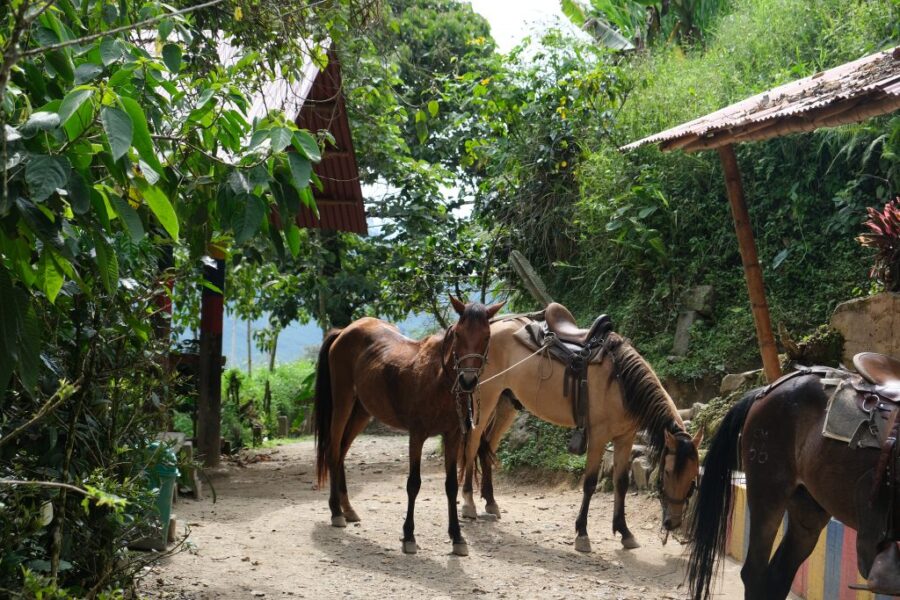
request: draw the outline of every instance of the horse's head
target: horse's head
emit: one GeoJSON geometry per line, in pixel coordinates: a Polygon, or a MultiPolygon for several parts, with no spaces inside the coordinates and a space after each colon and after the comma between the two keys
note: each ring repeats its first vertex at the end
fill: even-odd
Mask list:
{"type": "Polygon", "coordinates": [[[490,319],[495,316],[505,303],[503,302],[488,306],[478,303],[465,303],[450,295],[451,304],[460,318],[449,330],[448,335],[450,340],[449,357],[453,370],[450,374],[455,377],[455,385],[464,392],[473,392],[478,384],[478,379],[486,364],[490,332],[490,319]]]}
{"type": "Polygon", "coordinates": [[[663,527],[670,531],[679,528],[683,520],[685,506],[696,488],[696,483],[699,476],[699,456],[698,451],[703,435],[701,430],[691,439],[689,435],[683,432],[673,434],[665,430],[665,443],[662,451],[659,484],[660,498],[663,510],[663,527]]]}

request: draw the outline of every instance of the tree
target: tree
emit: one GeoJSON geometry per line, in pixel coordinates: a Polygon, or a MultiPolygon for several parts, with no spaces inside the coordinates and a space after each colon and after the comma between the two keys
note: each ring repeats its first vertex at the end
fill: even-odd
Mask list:
{"type": "MultiPolygon", "coordinates": [[[[295,127],[292,117],[276,109],[250,115],[251,102],[261,78],[297,79],[307,58],[323,60],[326,53],[313,40],[341,40],[373,6],[366,2],[339,1],[313,7],[304,3],[211,0],[197,5],[86,0],[16,0],[0,5],[0,123],[0,178],[0,294],[0,479],[46,481],[46,485],[0,486],[0,548],[0,590],[16,590],[24,567],[48,573],[53,583],[73,587],[74,595],[92,597],[107,586],[125,583],[140,566],[124,555],[125,542],[141,537],[153,500],[145,482],[145,467],[156,459],[145,440],[165,424],[168,342],[151,327],[156,315],[163,311],[173,273],[163,273],[159,266],[172,247],[194,265],[212,242],[239,248],[263,232],[271,238],[284,234],[270,227],[268,215],[275,207],[286,220],[310,199],[311,165],[319,159],[323,139],[295,127]],[[52,520],[45,524],[37,507],[52,506],[52,520]],[[218,54],[227,44],[235,55],[226,61],[218,54]],[[279,25],[260,29],[260,22],[279,25]]],[[[29,585],[43,585],[27,573],[29,585]]]]}

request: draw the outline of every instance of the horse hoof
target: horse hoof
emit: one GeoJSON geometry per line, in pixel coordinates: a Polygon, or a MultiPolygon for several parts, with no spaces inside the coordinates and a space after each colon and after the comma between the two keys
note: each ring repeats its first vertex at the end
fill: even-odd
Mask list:
{"type": "Polygon", "coordinates": [[[622,544],[624,548],[629,550],[639,548],[640,545],[632,535],[631,537],[623,538],[622,540],[622,544]]]}
{"type": "Polygon", "coordinates": [[[499,506],[496,503],[486,504],[485,511],[489,514],[495,515],[499,519],[501,518],[501,514],[499,506]]]}
{"type": "Polygon", "coordinates": [[[471,519],[473,520],[477,519],[477,512],[475,507],[471,505],[464,504],[462,508],[462,517],[467,519],[471,519]]]}
{"type": "Polygon", "coordinates": [[[344,516],[347,523],[351,523],[360,522],[361,520],[357,513],[353,509],[349,509],[344,511],[344,516]]]}
{"type": "Polygon", "coordinates": [[[331,517],[331,526],[339,528],[345,528],[347,525],[347,520],[344,515],[335,516],[331,517]]]}
{"type": "Polygon", "coordinates": [[[403,541],[403,545],[402,549],[404,554],[417,554],[417,545],[415,541],[403,541]]]}
{"type": "Polygon", "coordinates": [[[586,534],[582,536],[577,536],[575,542],[575,549],[580,552],[588,553],[592,552],[591,544],[589,538],[586,534]]]}
{"type": "Polygon", "coordinates": [[[459,556],[469,556],[468,546],[466,542],[462,542],[460,543],[453,543],[452,548],[452,554],[459,556]]]}

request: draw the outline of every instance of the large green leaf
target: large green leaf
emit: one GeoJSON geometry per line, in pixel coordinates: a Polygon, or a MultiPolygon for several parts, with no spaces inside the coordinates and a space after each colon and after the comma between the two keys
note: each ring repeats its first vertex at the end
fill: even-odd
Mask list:
{"type": "Polygon", "coordinates": [[[39,282],[42,290],[51,303],[55,303],[56,298],[64,282],[64,275],[58,267],[52,257],[52,252],[47,248],[41,255],[38,265],[39,282]]]}
{"type": "Polygon", "coordinates": [[[270,130],[271,149],[273,153],[281,152],[291,141],[292,133],[290,129],[283,127],[277,127],[270,130]]]}
{"type": "Polygon", "coordinates": [[[136,210],[125,200],[117,195],[112,198],[112,205],[118,216],[122,221],[129,234],[134,242],[139,242],[145,237],[145,231],[140,217],[136,210]]]}
{"type": "Polygon", "coordinates": [[[241,244],[249,240],[256,234],[259,229],[266,212],[267,206],[264,200],[257,196],[250,194],[242,194],[238,197],[238,201],[243,204],[243,210],[238,210],[233,221],[234,235],[236,244],[241,244]]]}
{"type": "Polygon", "coordinates": [[[65,157],[40,155],[31,159],[27,164],[25,170],[25,179],[29,187],[32,199],[36,202],[41,202],[46,199],[59,188],[64,188],[68,180],[71,167],[69,161],[65,157]]]}
{"type": "Polygon", "coordinates": [[[295,258],[299,255],[300,247],[300,228],[293,222],[288,224],[285,231],[289,249],[293,257],[295,258]]]}
{"type": "Polygon", "coordinates": [[[70,118],[76,113],[83,103],[89,100],[95,91],[94,87],[86,86],[79,86],[74,89],[64,97],[58,111],[60,123],[65,125],[70,118]]]}
{"type": "Polygon", "coordinates": [[[39,111],[31,114],[26,122],[19,128],[19,132],[23,137],[28,138],[32,137],[41,131],[49,131],[54,129],[59,126],[60,122],[59,116],[56,112],[39,111]]]}
{"type": "Polygon", "coordinates": [[[297,130],[292,137],[294,146],[297,150],[301,154],[311,161],[317,163],[321,160],[321,153],[318,144],[313,136],[308,132],[304,130],[297,130]]]}
{"type": "Polygon", "coordinates": [[[179,236],[179,224],[177,216],[173,207],[167,196],[160,188],[150,185],[145,185],[140,187],[144,199],[147,203],[153,213],[173,240],[177,240],[179,236]]]}
{"type": "Polygon", "coordinates": [[[75,170],[71,170],[67,188],[69,195],[69,202],[73,212],[79,215],[87,213],[90,208],[90,190],[82,174],[75,170]]]}
{"type": "Polygon", "coordinates": [[[126,153],[132,144],[133,134],[133,126],[131,117],[124,111],[114,107],[104,107],[101,111],[101,120],[111,151],[114,160],[117,160],[126,153]]]}
{"type": "Polygon", "coordinates": [[[162,177],[164,173],[162,164],[159,162],[150,133],[144,112],[138,103],[132,98],[125,96],[119,96],[125,110],[131,119],[133,126],[133,138],[132,142],[134,146],[143,160],[162,177]]]}
{"type": "Polygon", "coordinates": [[[119,274],[117,257],[114,250],[102,236],[98,235],[94,237],[97,262],[100,278],[104,287],[110,295],[114,295],[117,291],[119,274]]]}
{"type": "Polygon", "coordinates": [[[100,48],[100,53],[103,64],[107,66],[120,60],[123,55],[123,48],[120,41],[114,38],[105,38],[101,41],[100,48]]]}
{"type": "Polygon", "coordinates": [[[287,155],[291,176],[291,182],[297,191],[299,192],[308,187],[310,178],[312,171],[312,165],[308,159],[295,152],[288,152],[287,155]]]}
{"type": "Polygon", "coordinates": [[[171,73],[178,73],[180,69],[182,60],[182,50],[179,45],[172,43],[166,43],[162,50],[162,55],[163,61],[171,73]]]}

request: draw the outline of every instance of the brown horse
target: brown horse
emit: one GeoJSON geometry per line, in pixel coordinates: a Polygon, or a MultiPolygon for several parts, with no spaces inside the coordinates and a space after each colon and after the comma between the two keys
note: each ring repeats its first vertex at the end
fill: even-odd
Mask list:
{"type": "MultiPolygon", "coordinates": [[[[724,546],[732,499],[732,472],[742,466],[746,476],[747,503],[751,515],[748,552],[741,573],[747,599],[776,600],[786,598],[797,570],[814,549],[821,533],[832,515],[853,529],[870,528],[871,520],[880,516],[868,508],[880,451],[876,449],[851,449],[848,444],[822,436],[828,398],[818,375],[800,375],[764,393],[755,389],[734,405],[725,416],[707,452],[692,523],[691,554],[687,572],[693,599],[708,599],[717,559],[724,546]],[[787,525],[783,539],[773,555],[772,546],[786,511],[787,525]]],[[[869,578],[869,587],[879,593],[900,594],[900,559],[895,541],[865,542],[862,533],[856,538],[860,572],[869,578]]],[[[893,523],[900,523],[900,503],[894,501],[893,523]]]]}
{"type": "MultiPolygon", "coordinates": [[[[693,438],[686,432],[676,407],[650,366],[624,338],[611,331],[603,342],[604,361],[588,366],[588,444],[582,503],[576,522],[576,550],[590,552],[587,522],[589,504],[596,486],[606,444],[611,440],[614,445],[614,469],[615,503],[612,530],[621,534],[624,548],[635,548],[639,545],[626,525],[624,504],[629,478],[632,445],[638,430],[646,430],[652,455],[663,460],[659,483],[664,527],[669,531],[681,525],[683,508],[694,487],[699,470],[698,446],[702,436],[693,438]]],[[[536,355],[513,336],[527,322],[520,318],[501,320],[491,325],[491,355],[479,386],[482,417],[467,444],[465,460],[464,515],[474,517],[475,509],[471,483],[474,463],[479,450],[494,449],[512,421],[510,405],[501,403],[498,415],[490,421],[501,397],[512,398],[540,419],[571,428],[575,424],[570,400],[564,396],[564,366],[545,355],[536,355]],[[490,437],[482,441],[486,428],[490,428],[490,437]]],[[[491,490],[488,498],[487,511],[500,515],[491,490]]],[[[489,464],[483,463],[485,480],[490,478],[489,464]]]]}
{"type": "Polygon", "coordinates": [[[416,341],[406,338],[394,326],[373,318],[360,319],[343,329],[330,332],[321,346],[316,380],[315,423],[318,481],[321,486],[331,473],[329,505],[332,525],[338,527],[361,520],[349,503],[344,462],[349,447],[373,416],[387,425],[409,431],[409,450],[410,470],[407,483],[408,507],[403,529],[403,551],[410,554],[417,551],[414,533],[414,504],[421,484],[420,466],[423,443],[430,436],[443,435],[450,534],[454,554],[467,555],[467,545],[461,534],[457,513],[457,462],[462,438],[460,408],[457,403],[457,391],[470,392],[475,389],[480,371],[484,364],[490,337],[489,321],[503,305],[464,304],[451,296],[452,304],[460,319],[444,333],[416,341]]]}

